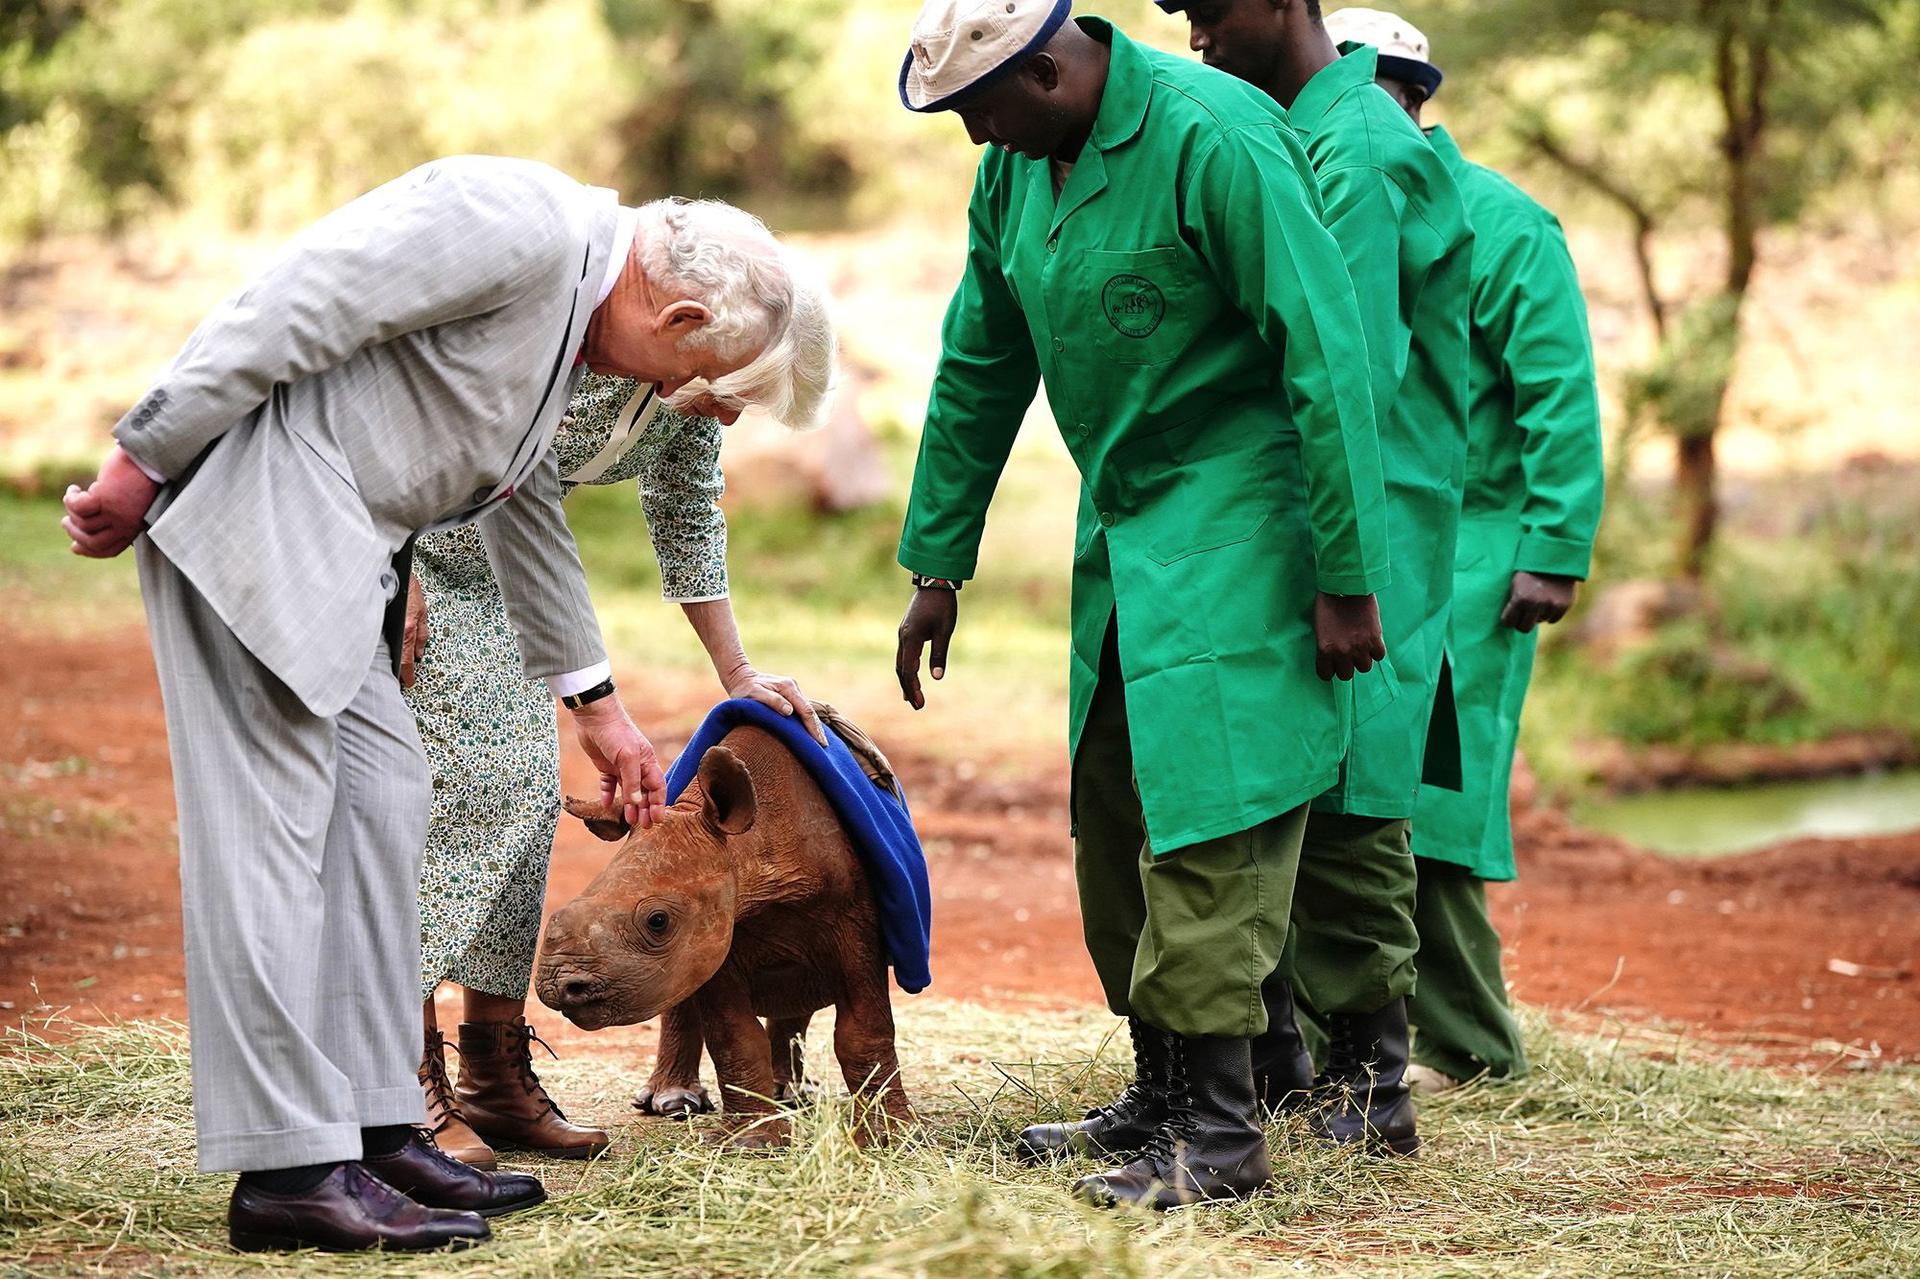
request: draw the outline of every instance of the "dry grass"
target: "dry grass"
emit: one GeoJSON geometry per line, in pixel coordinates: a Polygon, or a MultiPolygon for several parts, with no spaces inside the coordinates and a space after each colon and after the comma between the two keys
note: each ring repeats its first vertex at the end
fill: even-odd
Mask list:
{"type": "MultiPolygon", "coordinates": [[[[1071,1112],[1115,1087],[1122,1059],[1105,1016],[999,1012],[919,999],[902,1007],[903,1055],[927,1124],[922,1139],[882,1152],[861,1152],[847,1139],[844,1107],[831,1101],[799,1124],[795,1148],[772,1157],[716,1152],[685,1126],[628,1119],[623,1103],[633,1082],[625,1061],[591,1056],[554,1065],[549,1077],[580,1113],[620,1126],[614,1153],[590,1166],[535,1162],[556,1195],[547,1207],[502,1221],[491,1247],[454,1257],[306,1257],[272,1264],[334,1274],[518,1276],[944,1276],[1488,1275],[1912,1275],[1920,1270],[1920,1074],[1896,1069],[1805,1077],[1763,1072],[1644,1028],[1569,1032],[1529,1019],[1536,1073],[1520,1085],[1468,1088],[1424,1108],[1429,1147],[1422,1160],[1380,1162],[1320,1148],[1288,1130],[1275,1131],[1277,1193],[1259,1203],[1186,1212],[1159,1222],[1097,1214],[1068,1203],[1061,1190],[1077,1169],[1030,1171],[1008,1157],[1008,1135],[1033,1116],[1071,1112]]],[[[185,1039],[177,1025],[131,1023],[92,1030],[61,1023],[12,1030],[0,1058],[0,1273],[255,1274],[267,1263],[225,1252],[220,1221],[228,1179],[193,1175],[185,1039]]]]}

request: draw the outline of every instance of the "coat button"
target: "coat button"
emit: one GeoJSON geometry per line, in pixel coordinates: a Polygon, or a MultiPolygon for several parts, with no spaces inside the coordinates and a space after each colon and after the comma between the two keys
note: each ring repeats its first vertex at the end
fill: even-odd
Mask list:
{"type": "Polygon", "coordinates": [[[487,501],[493,491],[488,488],[475,489],[470,499],[473,505],[483,504],[487,501]]]}
{"type": "Polygon", "coordinates": [[[1099,521],[1102,526],[1106,528],[1110,528],[1114,526],[1116,519],[1115,515],[1111,512],[1101,512],[1099,515],[1099,521]]]}
{"type": "Polygon", "coordinates": [[[1064,351],[1064,341],[1057,337],[1052,340],[1052,349],[1056,352],[1064,351]]]}
{"type": "Polygon", "coordinates": [[[1090,435],[1091,429],[1086,422],[1081,422],[1076,424],[1075,430],[1078,436],[1084,439],[1090,435]]]}
{"type": "Polygon", "coordinates": [[[380,584],[383,590],[392,593],[397,589],[398,579],[392,571],[384,571],[380,577],[380,584]]]}
{"type": "Polygon", "coordinates": [[[1058,245],[1057,240],[1048,240],[1046,247],[1048,253],[1052,254],[1057,251],[1058,245]]]}

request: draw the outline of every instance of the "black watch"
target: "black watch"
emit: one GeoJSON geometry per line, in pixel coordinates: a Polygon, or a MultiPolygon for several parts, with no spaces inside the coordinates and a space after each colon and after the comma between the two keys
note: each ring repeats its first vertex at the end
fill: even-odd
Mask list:
{"type": "Polygon", "coordinates": [[[615,691],[615,685],[610,678],[575,694],[564,695],[559,699],[568,710],[578,710],[592,703],[612,695],[615,691]]]}

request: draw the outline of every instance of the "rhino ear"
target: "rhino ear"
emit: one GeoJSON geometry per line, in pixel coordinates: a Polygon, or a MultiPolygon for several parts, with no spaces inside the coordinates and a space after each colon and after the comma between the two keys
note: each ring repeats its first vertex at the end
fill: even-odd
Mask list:
{"type": "Polygon", "coordinates": [[[739,758],[723,746],[715,746],[706,752],[699,767],[698,778],[702,786],[705,816],[714,828],[727,835],[739,835],[751,829],[756,817],[757,802],[751,775],[739,758]]]}
{"type": "Polygon", "coordinates": [[[601,840],[616,841],[624,839],[630,831],[622,808],[595,801],[582,800],[569,796],[564,800],[564,809],[570,815],[582,821],[590,832],[601,840]]]}

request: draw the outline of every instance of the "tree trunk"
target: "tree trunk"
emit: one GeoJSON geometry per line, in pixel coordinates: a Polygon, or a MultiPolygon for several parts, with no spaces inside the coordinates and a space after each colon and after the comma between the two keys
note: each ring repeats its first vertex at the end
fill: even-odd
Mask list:
{"type": "Polygon", "coordinates": [[[1725,294],[1728,301],[1725,374],[1712,397],[1712,416],[1703,429],[1681,435],[1677,443],[1676,487],[1683,506],[1678,568],[1685,579],[1696,583],[1704,576],[1718,522],[1715,439],[1729,391],[1739,337],[1740,314],[1758,262],[1758,213],[1754,181],[1766,130],[1773,47],[1782,0],[1721,0],[1716,42],[1715,77],[1725,125],[1721,144],[1727,165],[1724,217],[1728,254],[1725,294]]]}
{"type": "Polygon", "coordinates": [[[1675,485],[1682,509],[1679,569],[1682,577],[1689,582],[1699,582],[1704,575],[1719,516],[1716,481],[1715,437],[1708,435],[1682,436],[1678,441],[1675,485]]]}

